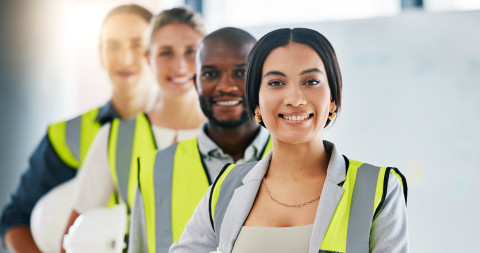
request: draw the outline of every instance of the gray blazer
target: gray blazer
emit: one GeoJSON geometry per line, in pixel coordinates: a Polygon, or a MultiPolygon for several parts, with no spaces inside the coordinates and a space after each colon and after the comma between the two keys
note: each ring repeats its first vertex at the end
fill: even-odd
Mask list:
{"type": "MultiPolygon", "coordinates": [[[[389,178],[387,193],[383,207],[373,221],[370,234],[370,252],[408,252],[408,239],[406,207],[401,184],[397,177],[392,174],[389,178]]],[[[222,225],[220,239],[220,252],[231,252],[237,237],[250,211],[270,162],[272,153],[270,152],[250,170],[242,180],[243,185],[236,189],[225,214],[222,225]]],[[[327,175],[319,202],[310,241],[310,253],[318,252],[331,220],[344,190],[338,185],[345,180],[346,163],[343,157],[332,143],[324,141],[325,147],[331,154],[327,171],[327,175]]],[[[217,239],[210,222],[209,213],[209,198],[211,189],[210,188],[197,207],[191,219],[187,224],[179,242],[172,245],[169,252],[209,252],[217,250],[217,239]]]]}

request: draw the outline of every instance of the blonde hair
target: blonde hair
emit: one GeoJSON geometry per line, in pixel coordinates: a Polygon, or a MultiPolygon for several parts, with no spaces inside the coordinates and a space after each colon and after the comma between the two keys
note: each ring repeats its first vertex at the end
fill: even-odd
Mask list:
{"type": "Polygon", "coordinates": [[[173,23],[179,23],[188,25],[204,37],[206,35],[206,31],[204,23],[200,14],[197,12],[187,7],[177,7],[171,9],[165,10],[154,16],[151,21],[150,26],[150,42],[151,42],[153,35],[160,29],[164,26],[173,23]]]}

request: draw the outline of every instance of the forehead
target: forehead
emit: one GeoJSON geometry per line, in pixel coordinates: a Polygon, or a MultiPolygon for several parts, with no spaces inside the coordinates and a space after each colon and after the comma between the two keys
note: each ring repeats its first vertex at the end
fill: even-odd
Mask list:
{"type": "Polygon", "coordinates": [[[227,40],[216,38],[218,39],[211,39],[203,42],[201,47],[201,51],[199,55],[199,61],[201,65],[225,65],[242,63],[246,63],[249,53],[253,46],[253,42],[245,42],[243,43],[239,42],[231,43],[227,40]]]}
{"type": "Polygon", "coordinates": [[[277,71],[299,73],[304,70],[311,68],[318,68],[325,73],[325,70],[323,62],[317,52],[310,47],[304,44],[294,42],[290,42],[287,46],[279,47],[271,51],[271,52],[267,57],[263,65],[263,72],[262,76],[268,71],[276,70],[277,71]]]}
{"type": "Polygon", "coordinates": [[[167,46],[171,47],[176,46],[195,46],[199,44],[203,36],[190,26],[186,24],[180,23],[172,23],[161,27],[161,28],[154,32],[151,43],[153,46],[162,47],[167,46]]]}
{"type": "Polygon", "coordinates": [[[134,14],[118,14],[109,18],[104,24],[102,28],[101,40],[118,39],[118,40],[125,39],[131,39],[137,37],[143,38],[148,28],[148,22],[144,19],[138,15],[134,14]]]}

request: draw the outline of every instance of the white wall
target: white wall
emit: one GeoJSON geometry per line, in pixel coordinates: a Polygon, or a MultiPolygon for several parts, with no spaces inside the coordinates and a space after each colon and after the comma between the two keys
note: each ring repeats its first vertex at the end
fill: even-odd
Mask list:
{"type": "MultiPolygon", "coordinates": [[[[407,13],[396,17],[296,25],[291,27],[307,27],[315,29],[325,35],[332,43],[337,53],[343,76],[343,106],[337,122],[326,131],[325,138],[334,141],[348,157],[378,165],[398,167],[407,178],[409,185],[408,208],[411,252],[470,252],[477,246],[480,206],[480,189],[475,185],[480,175],[480,65],[480,34],[477,29],[480,22],[480,11],[464,12],[428,14],[424,13],[407,13]]],[[[246,29],[258,38],[277,27],[251,27],[246,29]]]]}

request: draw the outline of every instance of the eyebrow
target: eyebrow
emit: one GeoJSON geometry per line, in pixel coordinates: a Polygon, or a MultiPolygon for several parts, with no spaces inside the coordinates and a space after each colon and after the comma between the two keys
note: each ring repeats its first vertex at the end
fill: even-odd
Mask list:
{"type": "Polygon", "coordinates": [[[316,68],[310,68],[312,69],[308,69],[301,72],[300,75],[302,75],[310,73],[315,73],[313,72],[318,73],[323,73],[320,69],[316,68]]]}
{"type": "MultiPolygon", "coordinates": [[[[106,41],[109,42],[116,42],[122,40],[118,38],[113,38],[109,37],[111,38],[106,38],[106,41]]],[[[132,37],[134,38],[129,38],[130,41],[141,41],[144,39],[141,37],[132,37]]]]}
{"type": "MultiPolygon", "coordinates": [[[[201,70],[208,69],[216,69],[218,68],[214,65],[203,65],[201,68],[201,70]]],[[[242,64],[237,64],[233,66],[236,68],[244,68],[246,67],[246,63],[240,63],[242,64]]]]}
{"type": "Polygon", "coordinates": [[[213,65],[203,65],[201,68],[201,70],[208,69],[216,69],[217,67],[213,65]]]}
{"type": "Polygon", "coordinates": [[[277,75],[285,77],[287,76],[283,73],[278,71],[270,71],[266,73],[263,78],[264,78],[271,75],[277,75]]]}

